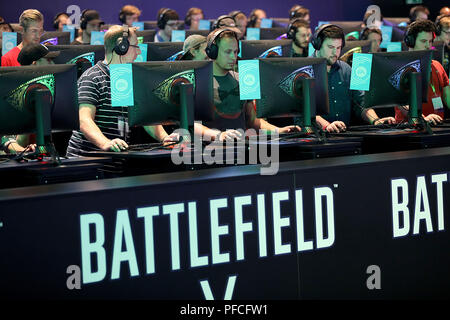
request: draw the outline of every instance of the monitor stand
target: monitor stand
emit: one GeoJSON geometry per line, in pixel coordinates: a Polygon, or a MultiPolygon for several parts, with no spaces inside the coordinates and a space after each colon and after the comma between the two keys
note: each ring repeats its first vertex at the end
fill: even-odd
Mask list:
{"type": "Polygon", "coordinates": [[[408,119],[410,126],[417,127],[421,130],[425,130],[429,134],[434,134],[428,122],[423,119],[422,114],[422,93],[421,89],[422,85],[422,81],[421,74],[417,72],[412,72],[408,74],[408,78],[410,86],[409,99],[409,104],[408,119]]]}
{"type": "Polygon", "coordinates": [[[326,138],[325,134],[320,127],[317,126],[315,119],[313,121],[310,113],[316,114],[316,104],[314,88],[315,84],[315,78],[301,78],[302,86],[303,97],[302,124],[303,122],[302,132],[309,134],[313,134],[318,138],[320,142],[326,143],[326,138]]]}
{"type": "Polygon", "coordinates": [[[31,92],[31,103],[34,104],[35,117],[36,121],[36,142],[37,146],[35,152],[27,155],[27,158],[35,158],[41,161],[47,154],[51,157],[51,162],[55,165],[60,165],[61,161],[57,153],[51,138],[51,104],[45,100],[45,95],[50,93],[48,90],[40,89],[36,89],[31,92]]]}

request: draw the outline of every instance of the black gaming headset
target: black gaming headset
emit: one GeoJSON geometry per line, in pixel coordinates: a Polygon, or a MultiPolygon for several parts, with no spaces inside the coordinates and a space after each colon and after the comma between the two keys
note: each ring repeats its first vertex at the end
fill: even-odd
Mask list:
{"type": "Polygon", "coordinates": [[[256,22],[258,18],[256,14],[254,13],[258,10],[261,10],[259,9],[253,9],[250,14],[248,18],[248,22],[247,26],[250,27],[255,27],[256,22]]]}
{"type": "Polygon", "coordinates": [[[205,51],[208,57],[213,60],[216,60],[218,55],[218,51],[219,49],[216,40],[220,34],[226,31],[232,31],[235,37],[239,44],[239,42],[238,37],[235,31],[232,30],[228,28],[218,28],[220,29],[216,29],[210,38],[207,44],[205,51]]]}
{"type": "Polygon", "coordinates": [[[311,39],[311,43],[314,49],[319,51],[321,47],[323,42],[322,35],[321,35],[324,30],[328,28],[333,26],[338,28],[339,29],[341,33],[342,43],[342,49],[345,45],[345,34],[342,28],[336,25],[330,24],[324,24],[322,25],[316,29],[311,39]]]}
{"type": "Polygon", "coordinates": [[[119,56],[123,56],[124,55],[128,52],[130,44],[128,39],[129,37],[129,30],[128,25],[124,24],[123,27],[124,30],[123,33],[122,37],[118,38],[115,47],[113,48],[113,52],[117,53],[119,56]]]}
{"type": "Polygon", "coordinates": [[[441,35],[442,31],[442,27],[440,23],[443,18],[448,17],[450,18],[450,14],[444,14],[437,17],[435,23],[436,35],[439,36],[441,35]]]}
{"type": "Polygon", "coordinates": [[[164,17],[167,12],[173,10],[169,8],[164,8],[164,10],[160,13],[158,17],[157,24],[158,28],[162,30],[163,29],[165,28],[167,20],[166,22],[164,19],[164,17]]]}
{"type": "MultiPolygon", "coordinates": [[[[216,29],[218,29],[222,27],[221,25],[220,27],[220,22],[225,19],[230,19],[234,21],[234,18],[228,15],[223,15],[219,17],[218,17],[216,21],[215,21],[213,26],[213,30],[216,29]]],[[[227,27],[234,27],[236,26],[234,22],[233,24],[235,25],[229,26],[227,27]]]]}
{"type": "Polygon", "coordinates": [[[232,17],[235,22],[236,22],[236,18],[239,14],[244,14],[242,15],[246,16],[245,13],[243,13],[243,12],[239,10],[237,10],[230,12],[229,15],[230,16],[232,17]]]}
{"type": "Polygon", "coordinates": [[[304,19],[298,18],[296,18],[289,23],[288,30],[286,36],[287,34],[287,39],[295,39],[295,35],[298,29],[294,24],[295,22],[303,20],[304,19]]]}
{"type": "Polygon", "coordinates": [[[87,25],[87,22],[85,18],[85,13],[91,9],[86,9],[82,11],[80,22],[80,28],[83,30],[85,30],[87,25]]]}
{"type": "Polygon", "coordinates": [[[56,14],[53,20],[53,26],[55,30],[58,30],[59,24],[59,18],[61,15],[65,15],[69,17],[67,13],[65,12],[60,12],[56,14]]]}
{"type": "MultiPolygon", "coordinates": [[[[408,26],[405,32],[404,39],[405,44],[410,48],[414,48],[415,46],[416,40],[418,33],[413,31],[412,33],[411,29],[414,29],[417,24],[419,23],[423,23],[425,21],[415,21],[408,26]]],[[[435,26],[431,21],[430,24],[431,25],[434,27],[434,31],[432,31],[433,37],[433,41],[436,35],[436,28],[435,26]]]]}

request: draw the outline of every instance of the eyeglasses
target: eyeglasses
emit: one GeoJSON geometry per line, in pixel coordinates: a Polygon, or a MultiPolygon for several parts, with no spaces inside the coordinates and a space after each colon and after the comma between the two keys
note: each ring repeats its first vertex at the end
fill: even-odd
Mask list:
{"type": "Polygon", "coordinates": [[[141,48],[137,45],[131,45],[131,44],[128,46],[140,49],[141,48]]]}
{"type": "Polygon", "coordinates": [[[42,36],[45,32],[45,30],[43,29],[28,29],[30,30],[26,30],[33,35],[35,35],[42,36]]]}

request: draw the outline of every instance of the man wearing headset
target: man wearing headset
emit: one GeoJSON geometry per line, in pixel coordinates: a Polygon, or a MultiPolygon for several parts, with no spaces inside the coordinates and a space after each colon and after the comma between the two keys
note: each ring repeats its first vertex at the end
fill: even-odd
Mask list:
{"type": "Polygon", "coordinates": [[[192,7],[187,11],[185,18],[185,26],[189,27],[189,30],[198,30],[199,28],[199,21],[203,19],[204,19],[204,14],[202,8],[192,7]]]}
{"type": "Polygon", "coordinates": [[[209,58],[213,60],[214,90],[214,120],[202,125],[196,123],[195,130],[196,134],[208,137],[212,141],[220,141],[243,138],[237,129],[245,130],[248,127],[256,129],[264,129],[281,133],[299,130],[298,126],[290,126],[279,128],[262,119],[256,117],[256,112],[252,102],[240,100],[239,91],[238,74],[233,71],[236,63],[239,50],[238,39],[238,30],[235,28],[219,28],[210,33],[207,38],[207,45],[206,52],[209,58]]]}
{"type": "Polygon", "coordinates": [[[133,22],[138,22],[141,14],[141,10],[139,10],[136,6],[130,5],[126,5],[121,8],[119,15],[119,19],[122,24],[126,24],[130,27],[132,27],[133,22]]]}
{"type": "MultiPolygon", "coordinates": [[[[449,109],[450,105],[450,92],[449,79],[442,66],[437,60],[432,60],[431,69],[431,77],[427,93],[428,97],[427,102],[422,104],[422,113],[425,120],[433,124],[442,122],[444,115],[444,103],[449,109]]],[[[420,21],[416,21],[409,25],[406,31],[404,41],[409,48],[410,51],[425,50],[429,50],[431,48],[436,32],[435,26],[430,20],[422,20],[420,21]]],[[[396,121],[403,121],[406,117],[408,107],[396,108],[396,121]]]]}
{"type": "Polygon", "coordinates": [[[20,25],[23,29],[22,38],[22,42],[18,45],[10,50],[4,55],[1,58],[1,67],[10,66],[21,66],[17,59],[20,52],[24,47],[30,44],[39,44],[40,38],[44,32],[43,26],[44,22],[44,18],[41,12],[37,10],[33,9],[27,9],[20,15],[19,22],[20,25]]]}
{"type": "Polygon", "coordinates": [[[207,60],[208,58],[205,51],[207,44],[206,36],[198,35],[194,34],[186,38],[183,45],[183,51],[184,53],[180,59],[181,60],[189,60],[200,61],[207,60]]]}
{"type": "MultiPolygon", "coordinates": [[[[80,130],[74,130],[67,149],[67,156],[80,156],[83,152],[101,150],[118,152],[124,150],[128,147],[126,140],[128,136],[126,126],[128,115],[127,107],[111,107],[111,94],[109,64],[120,64],[133,62],[140,53],[137,37],[133,27],[128,30],[128,26],[115,26],[111,27],[105,34],[104,40],[105,52],[105,59],[89,69],[81,76],[78,82],[78,95],[80,126],[80,130]]],[[[161,125],[143,127],[151,136],[162,142],[171,141],[173,136],[169,136],[161,125]]]]}
{"type": "Polygon", "coordinates": [[[315,32],[311,41],[315,51],[313,56],[326,59],[328,75],[329,103],[330,111],[328,116],[316,116],[316,122],[325,130],[329,132],[340,132],[345,131],[350,122],[352,110],[356,115],[361,117],[366,121],[375,125],[383,123],[394,123],[394,118],[390,117],[379,119],[377,115],[373,109],[366,109],[361,107],[364,91],[350,90],[351,67],[346,63],[338,59],[342,49],[345,44],[345,38],[344,31],[339,27],[335,25],[326,24],[319,27],[315,32]]]}
{"type": "Polygon", "coordinates": [[[154,38],[154,42],[171,42],[172,30],[178,30],[178,21],[179,17],[178,13],[174,10],[167,8],[161,8],[158,13],[157,21],[157,25],[159,29],[154,38]]]}
{"type": "Polygon", "coordinates": [[[409,13],[410,19],[410,23],[412,23],[416,21],[424,20],[428,20],[430,13],[429,9],[427,7],[420,5],[416,6],[415,6],[410,9],[410,15],[409,13]]]}
{"type": "Polygon", "coordinates": [[[311,35],[310,23],[302,19],[296,18],[289,24],[287,35],[287,39],[292,39],[292,46],[291,57],[308,57],[308,48],[311,35]]]}
{"type": "Polygon", "coordinates": [[[248,19],[248,23],[247,27],[254,28],[260,28],[262,19],[268,18],[267,17],[266,12],[262,9],[256,8],[251,11],[251,12],[248,19]]]}
{"type": "Polygon", "coordinates": [[[310,10],[300,5],[295,5],[290,9],[289,14],[289,19],[292,20],[296,18],[298,18],[308,21],[306,22],[310,22],[310,10]]]}
{"type": "Polygon", "coordinates": [[[64,12],[59,12],[55,17],[53,21],[53,26],[56,31],[63,31],[63,26],[66,25],[71,25],[71,21],[68,14],[64,12]]]}
{"type": "Polygon", "coordinates": [[[371,47],[370,52],[381,52],[380,47],[382,40],[382,31],[378,28],[374,27],[370,27],[370,28],[367,27],[363,29],[361,33],[360,40],[370,40],[371,42],[371,47]]]}
{"type": "Polygon", "coordinates": [[[80,23],[80,27],[81,33],[70,45],[90,44],[91,38],[91,31],[100,31],[100,27],[105,23],[100,19],[100,14],[95,10],[89,10],[91,9],[82,11],[80,23]]]}

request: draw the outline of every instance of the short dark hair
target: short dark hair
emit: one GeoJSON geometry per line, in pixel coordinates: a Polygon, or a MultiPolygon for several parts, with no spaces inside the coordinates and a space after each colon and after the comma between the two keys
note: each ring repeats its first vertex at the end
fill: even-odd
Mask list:
{"type": "Polygon", "coordinates": [[[430,14],[430,12],[428,8],[424,6],[420,5],[416,6],[415,6],[410,9],[410,17],[412,21],[415,21],[419,12],[424,12],[428,17],[430,14]]]}
{"type": "Polygon", "coordinates": [[[300,8],[299,8],[293,12],[292,12],[290,17],[293,19],[296,18],[304,18],[305,16],[310,14],[310,10],[308,8],[302,7],[300,8]]]}
{"type": "Polygon", "coordinates": [[[298,19],[298,18],[292,23],[292,27],[294,27],[298,29],[298,28],[303,27],[307,29],[310,28],[310,23],[307,21],[302,19],[298,19]]]}
{"type": "Polygon", "coordinates": [[[326,27],[320,34],[320,36],[322,40],[322,43],[326,38],[337,39],[344,39],[345,36],[342,29],[337,26],[333,25],[332,26],[326,27]]]}
{"type": "Polygon", "coordinates": [[[429,20],[422,20],[420,21],[416,21],[409,25],[407,29],[407,31],[408,35],[412,35],[414,38],[418,38],[417,37],[420,32],[427,32],[436,33],[436,27],[434,23],[429,20]]]}
{"type": "Polygon", "coordinates": [[[227,38],[235,38],[238,42],[238,34],[237,36],[236,32],[229,30],[223,32],[218,35],[215,41],[218,46],[222,39],[227,38]]]}

